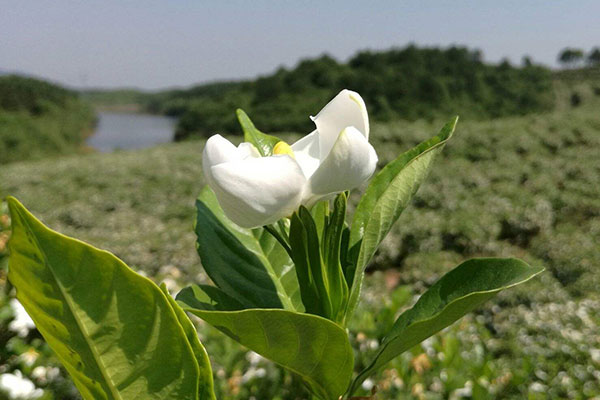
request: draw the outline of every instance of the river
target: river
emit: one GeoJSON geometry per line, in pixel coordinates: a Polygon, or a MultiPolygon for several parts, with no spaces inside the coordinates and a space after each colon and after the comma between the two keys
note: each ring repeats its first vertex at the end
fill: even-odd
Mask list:
{"type": "Polygon", "coordinates": [[[163,143],[167,143],[173,140],[175,125],[175,120],[169,117],[150,115],[130,113],[99,112],[97,125],[93,135],[88,138],[86,144],[102,152],[108,152],[116,150],[139,149],[163,143]]]}

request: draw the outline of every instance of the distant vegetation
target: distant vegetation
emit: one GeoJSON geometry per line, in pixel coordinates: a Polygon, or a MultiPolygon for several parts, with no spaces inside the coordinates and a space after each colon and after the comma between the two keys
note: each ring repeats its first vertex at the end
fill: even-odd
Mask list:
{"type": "Polygon", "coordinates": [[[558,73],[534,64],[527,56],[520,67],[506,61],[496,64],[483,63],[481,52],[462,47],[438,48],[419,48],[412,45],[401,49],[360,52],[344,63],[326,55],[301,61],[293,69],[279,68],[275,73],[252,80],[203,84],[191,88],[149,92],[132,89],[106,90],[89,90],[80,94],[40,80],[15,76],[0,76],[0,163],[53,154],[72,152],[82,144],[94,118],[90,105],[99,110],[154,113],[177,117],[176,140],[208,136],[216,132],[233,134],[240,133],[234,110],[243,107],[261,130],[273,133],[309,131],[314,128],[308,116],[313,115],[343,87],[358,91],[366,101],[371,119],[377,122],[404,120],[432,119],[458,114],[465,118],[478,120],[550,111],[566,99],[570,106],[581,105],[581,90],[575,88],[568,93],[557,93],[556,82],[563,80],[580,80],[589,74],[596,75],[600,64],[600,48],[589,49],[565,48],[557,58],[568,68],[558,73]]]}
{"type": "Polygon", "coordinates": [[[586,54],[581,48],[566,47],[558,54],[557,61],[567,68],[574,68],[581,67],[585,65],[591,67],[595,67],[600,66],[600,47],[596,47],[592,49],[586,54]]]}
{"type": "Polygon", "coordinates": [[[53,84],[35,79],[12,75],[0,76],[0,164],[14,161],[40,157],[45,155],[71,152],[82,144],[95,118],[92,109],[78,98],[76,93],[53,84]]]}
{"type": "MultiPolygon", "coordinates": [[[[280,68],[274,73],[253,80],[220,82],[198,85],[188,89],[174,89],[151,93],[130,89],[85,91],[82,96],[100,109],[123,111],[140,111],[177,117],[176,140],[209,136],[216,132],[234,134],[240,132],[235,115],[235,108],[243,108],[262,130],[273,133],[310,131],[313,127],[307,115],[313,115],[343,87],[358,91],[366,100],[372,120],[382,122],[405,120],[431,119],[454,114],[477,120],[550,111],[563,99],[556,99],[556,81],[565,78],[581,78],[579,71],[594,74],[600,64],[600,48],[596,47],[586,51],[576,48],[565,48],[558,55],[558,60],[568,71],[557,73],[536,64],[529,57],[525,57],[521,66],[511,65],[507,60],[497,64],[483,63],[481,52],[463,47],[437,48],[420,48],[412,45],[404,48],[385,51],[362,51],[343,63],[327,55],[301,61],[292,69],[280,68]]],[[[571,103],[577,105],[578,92],[567,97],[571,103]]]]}
{"type": "Polygon", "coordinates": [[[483,63],[481,52],[461,47],[453,47],[446,49],[409,47],[380,52],[362,51],[343,64],[326,55],[319,58],[303,60],[293,69],[280,68],[273,74],[250,81],[219,83],[198,86],[187,90],[174,90],[146,96],[145,107],[148,111],[180,117],[176,135],[178,140],[195,136],[205,136],[218,132],[234,133],[238,131],[234,110],[239,107],[245,109],[261,129],[270,132],[307,132],[313,128],[307,115],[313,115],[342,88],[350,88],[359,92],[368,104],[371,118],[378,121],[429,119],[442,115],[459,114],[479,119],[524,114],[549,110],[553,105],[552,75],[548,69],[528,63],[521,67],[515,67],[506,62],[495,65],[483,63]]]}

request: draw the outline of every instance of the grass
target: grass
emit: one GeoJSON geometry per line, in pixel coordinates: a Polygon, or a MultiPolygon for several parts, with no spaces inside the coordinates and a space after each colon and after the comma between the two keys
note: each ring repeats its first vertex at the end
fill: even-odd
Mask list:
{"type": "Polygon", "coordinates": [[[94,114],[90,106],[79,99],[77,93],[71,91],[47,82],[31,78],[9,75],[0,77],[0,165],[15,161],[29,159],[40,159],[49,155],[68,154],[81,150],[86,137],[90,134],[95,118],[94,114]]]}
{"type": "MultiPolygon", "coordinates": [[[[456,135],[437,161],[432,173],[377,254],[351,332],[359,365],[366,365],[399,310],[412,304],[417,295],[460,261],[473,256],[518,256],[533,264],[546,266],[548,272],[521,287],[506,291],[474,313],[400,357],[365,386],[377,383],[381,398],[454,399],[464,397],[476,399],[588,399],[600,395],[600,184],[600,98],[586,87],[559,87],[565,94],[577,90],[583,100],[577,108],[563,103],[555,112],[483,121],[460,120],[456,135]]],[[[191,281],[207,281],[196,255],[192,230],[195,197],[203,186],[201,163],[202,141],[191,141],[136,151],[81,155],[8,164],[0,169],[0,191],[17,197],[50,227],[113,252],[134,268],[160,281],[166,280],[172,291],[191,281]]],[[[202,323],[199,331],[212,359],[219,399],[299,399],[303,393],[291,375],[250,353],[202,323]]],[[[376,124],[371,135],[382,165],[437,131],[444,121],[376,124]]],[[[0,362],[1,369],[21,368],[28,374],[38,365],[58,365],[36,334],[24,339],[0,330],[0,338],[7,343],[0,362]],[[26,367],[21,354],[32,348],[40,355],[32,366],[26,367]]],[[[59,398],[74,398],[67,380],[41,381],[31,378],[59,398]]],[[[5,312],[0,321],[10,321],[5,312]]]]}

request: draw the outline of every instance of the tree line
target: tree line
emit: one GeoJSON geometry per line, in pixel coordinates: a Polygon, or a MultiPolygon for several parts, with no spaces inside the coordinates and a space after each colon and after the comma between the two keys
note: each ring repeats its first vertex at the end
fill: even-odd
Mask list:
{"type": "Polygon", "coordinates": [[[177,139],[210,135],[216,132],[236,133],[239,129],[235,116],[235,109],[241,107],[249,114],[259,128],[267,132],[308,132],[314,128],[308,116],[313,115],[342,88],[348,88],[359,92],[366,101],[372,119],[378,121],[401,119],[412,120],[457,114],[475,118],[490,118],[549,110],[553,104],[552,77],[550,70],[535,64],[529,59],[521,66],[511,65],[507,60],[497,64],[484,63],[481,51],[463,47],[435,48],[421,48],[412,45],[385,51],[361,51],[345,62],[341,62],[328,55],[301,61],[291,69],[282,67],[273,73],[250,81],[216,83],[197,86],[190,89],[161,92],[147,97],[145,107],[149,111],[178,117],[177,139]]]}
{"type": "Polygon", "coordinates": [[[600,47],[595,47],[586,53],[582,48],[567,47],[560,51],[557,57],[558,62],[565,67],[570,68],[581,67],[586,65],[592,67],[596,67],[600,66],[600,47]]]}

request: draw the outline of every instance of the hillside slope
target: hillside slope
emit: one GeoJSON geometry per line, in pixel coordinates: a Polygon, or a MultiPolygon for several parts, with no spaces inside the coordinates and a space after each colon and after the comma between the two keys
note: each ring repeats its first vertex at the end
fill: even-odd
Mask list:
{"type": "Polygon", "coordinates": [[[93,110],[85,103],[81,101],[76,93],[45,81],[13,75],[0,76],[0,165],[13,161],[37,158],[49,155],[71,153],[80,147],[89,131],[94,120],[93,110]]]}

